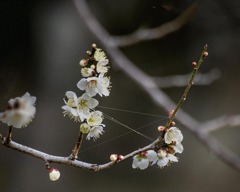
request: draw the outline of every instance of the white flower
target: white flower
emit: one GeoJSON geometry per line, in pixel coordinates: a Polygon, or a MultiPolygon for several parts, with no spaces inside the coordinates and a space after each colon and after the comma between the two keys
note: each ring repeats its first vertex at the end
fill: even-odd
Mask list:
{"type": "Polygon", "coordinates": [[[49,172],[49,177],[51,181],[55,181],[59,179],[60,177],[60,173],[58,169],[52,168],[51,168],[49,172]]]}
{"type": "Polygon", "coordinates": [[[166,132],[164,136],[165,143],[170,144],[173,142],[176,142],[177,145],[178,143],[182,142],[183,138],[183,136],[180,130],[176,127],[172,127],[170,128],[166,131],[166,132]]]}
{"type": "Polygon", "coordinates": [[[135,170],[135,168],[140,168],[142,170],[146,169],[150,164],[152,165],[156,163],[158,159],[157,157],[157,153],[156,152],[152,150],[147,150],[149,151],[146,151],[134,156],[133,158],[133,162],[132,166],[135,170]]]}
{"type": "Polygon", "coordinates": [[[97,47],[94,54],[94,58],[96,61],[100,61],[102,59],[106,58],[106,54],[105,53],[102,49],[98,48],[97,47]]]}
{"type": "Polygon", "coordinates": [[[104,58],[100,60],[97,64],[97,72],[100,73],[107,73],[108,71],[108,67],[106,66],[109,62],[109,60],[104,58]]]}
{"type": "Polygon", "coordinates": [[[77,83],[77,87],[81,90],[85,90],[87,94],[91,97],[96,96],[94,95],[99,94],[100,96],[104,95],[105,96],[109,96],[109,92],[108,88],[110,84],[110,82],[108,78],[103,76],[105,74],[100,74],[99,77],[95,77],[83,78],[77,83]]]}
{"type": "Polygon", "coordinates": [[[157,161],[157,165],[161,168],[167,165],[171,162],[178,162],[178,161],[177,157],[173,155],[166,152],[165,150],[161,149],[158,151],[157,157],[158,155],[159,160],[157,161]]]}
{"type": "Polygon", "coordinates": [[[105,127],[105,125],[103,124],[102,124],[95,126],[91,127],[91,128],[86,138],[88,140],[90,140],[92,137],[94,141],[95,140],[99,138],[103,133],[104,132],[103,127],[105,127]]]}
{"type": "Polygon", "coordinates": [[[36,97],[30,96],[31,95],[27,92],[21,97],[19,97],[12,99],[9,100],[7,109],[2,113],[0,115],[0,119],[4,124],[5,122],[8,126],[12,126],[16,128],[20,128],[25,127],[31,122],[34,117],[36,110],[35,106],[34,106],[36,101],[36,97]]]}
{"type": "Polygon", "coordinates": [[[94,70],[90,68],[85,67],[81,69],[81,73],[83,77],[88,77],[93,75],[94,70]]]}
{"type": "Polygon", "coordinates": [[[95,112],[92,112],[87,120],[87,123],[91,126],[96,126],[100,125],[103,119],[102,118],[102,112],[98,111],[93,111],[95,112]]]}
{"type": "Polygon", "coordinates": [[[82,97],[77,98],[76,94],[74,92],[68,91],[66,94],[68,100],[66,102],[64,99],[64,101],[66,105],[62,107],[65,111],[64,113],[70,116],[70,118],[74,118],[75,121],[84,121],[84,119],[86,119],[90,116],[90,112],[89,110],[94,108],[98,105],[98,101],[97,100],[92,98],[87,94],[86,93],[81,96],[82,97]]]}
{"type": "Polygon", "coordinates": [[[66,105],[61,107],[63,108],[61,109],[65,110],[64,113],[64,115],[68,115],[72,120],[72,117],[75,121],[79,121],[79,114],[77,106],[78,108],[78,99],[75,93],[71,91],[68,91],[66,92],[67,102],[64,98],[64,101],[66,105]]]}

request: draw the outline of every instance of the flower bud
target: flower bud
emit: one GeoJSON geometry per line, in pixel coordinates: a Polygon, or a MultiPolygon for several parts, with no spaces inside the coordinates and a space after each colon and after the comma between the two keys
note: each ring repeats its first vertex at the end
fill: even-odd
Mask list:
{"type": "Polygon", "coordinates": [[[204,52],[203,55],[204,59],[205,58],[208,56],[208,52],[204,52]]]}
{"type": "Polygon", "coordinates": [[[197,63],[196,62],[192,62],[192,66],[195,68],[197,65],[197,63]]]}
{"type": "Polygon", "coordinates": [[[122,155],[118,155],[118,159],[119,161],[124,160],[124,156],[122,155]]]}
{"type": "Polygon", "coordinates": [[[82,123],[80,126],[80,131],[85,134],[89,133],[90,129],[90,126],[86,123],[82,123]]]}
{"type": "Polygon", "coordinates": [[[81,61],[80,59],[79,65],[83,67],[84,67],[88,64],[88,60],[84,59],[82,59],[81,61]]]}
{"type": "Polygon", "coordinates": [[[59,179],[60,178],[60,174],[59,170],[52,167],[49,172],[49,177],[51,181],[55,181],[59,179]]]}
{"type": "Polygon", "coordinates": [[[91,65],[90,67],[93,71],[95,69],[95,65],[91,65]]]}
{"type": "Polygon", "coordinates": [[[87,55],[90,56],[92,55],[92,52],[88,50],[87,52],[86,50],[87,55]]]}
{"type": "Polygon", "coordinates": [[[110,156],[110,160],[113,161],[113,162],[118,160],[118,155],[116,154],[111,154],[110,156]]]}
{"type": "Polygon", "coordinates": [[[173,108],[169,113],[170,118],[173,114],[174,112],[173,108]]]}
{"type": "Polygon", "coordinates": [[[92,45],[92,48],[97,48],[97,46],[94,42],[92,45]]]}
{"type": "Polygon", "coordinates": [[[159,126],[158,129],[159,132],[162,132],[166,130],[166,127],[164,126],[159,126]]]}
{"type": "Polygon", "coordinates": [[[176,125],[176,124],[173,120],[170,125],[172,127],[176,125]]]}

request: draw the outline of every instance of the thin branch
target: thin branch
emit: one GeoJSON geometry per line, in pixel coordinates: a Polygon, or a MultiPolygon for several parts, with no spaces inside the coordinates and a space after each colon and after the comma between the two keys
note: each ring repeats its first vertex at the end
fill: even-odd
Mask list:
{"type": "Polygon", "coordinates": [[[205,55],[206,51],[207,53],[207,45],[204,46],[204,47],[201,55],[198,62],[194,68],[191,75],[190,79],[184,92],[181,98],[173,112],[170,117],[166,125],[167,128],[169,128],[172,122],[175,117],[176,114],[181,107],[184,102],[187,98],[187,96],[193,84],[193,81],[197,72],[198,71],[206,56],[205,55]]]}
{"type": "Polygon", "coordinates": [[[13,128],[12,126],[9,126],[8,131],[7,137],[6,138],[6,142],[5,140],[6,144],[10,142],[12,140],[12,136],[13,128]]]}
{"type": "MultiPolygon", "coordinates": [[[[153,79],[146,74],[133,64],[119,49],[117,44],[114,44],[109,33],[104,29],[90,11],[88,6],[84,0],[74,0],[77,9],[79,14],[83,19],[85,23],[88,27],[92,33],[101,43],[105,48],[105,49],[112,58],[116,65],[127,75],[133,80],[149,95],[152,100],[157,106],[161,107],[168,112],[176,106],[176,105],[162,90],[158,88],[157,84],[153,80],[153,79]]],[[[238,156],[230,152],[230,150],[223,148],[220,151],[221,145],[206,133],[198,131],[202,126],[198,121],[187,113],[180,109],[177,116],[175,118],[183,125],[188,129],[202,142],[206,145],[208,149],[212,151],[218,157],[230,165],[240,170],[240,160],[238,156]]]]}
{"type": "MultiPolygon", "coordinates": [[[[179,87],[184,87],[187,85],[189,77],[192,74],[188,74],[184,75],[177,75],[162,77],[152,77],[153,79],[160,88],[164,88],[179,87]]],[[[198,85],[202,86],[209,85],[215,81],[220,78],[221,74],[219,70],[217,69],[212,69],[212,70],[208,72],[203,74],[199,73],[195,76],[194,85],[198,85]]]]}
{"type": "Polygon", "coordinates": [[[193,19],[197,10],[197,6],[196,3],[191,4],[186,10],[175,19],[169,22],[165,23],[158,27],[149,29],[139,29],[133,33],[129,35],[121,36],[113,36],[112,39],[113,43],[117,46],[127,46],[138,43],[142,41],[144,41],[158,39],[162,38],[167,35],[171,33],[175,32],[185,25],[191,20],[193,19]]]}
{"type": "Polygon", "coordinates": [[[73,150],[71,155],[70,155],[69,159],[74,160],[76,160],[78,157],[79,150],[80,150],[83,138],[83,134],[80,130],[79,133],[79,134],[77,142],[73,150]]]}
{"type": "Polygon", "coordinates": [[[111,161],[107,163],[98,165],[99,164],[92,164],[77,160],[72,160],[68,157],[57,156],[48,154],[38,150],[22,145],[13,141],[11,141],[8,143],[6,143],[6,138],[4,137],[0,134],[0,144],[7,147],[39,159],[45,162],[46,167],[50,167],[50,163],[53,163],[62,164],[84,169],[95,172],[109,168],[114,165],[127,159],[132,157],[137,154],[138,154],[147,150],[154,149],[157,144],[161,142],[162,141],[158,139],[149,145],[137,150],[130,153],[124,156],[123,155],[123,160],[113,161],[111,161]]]}

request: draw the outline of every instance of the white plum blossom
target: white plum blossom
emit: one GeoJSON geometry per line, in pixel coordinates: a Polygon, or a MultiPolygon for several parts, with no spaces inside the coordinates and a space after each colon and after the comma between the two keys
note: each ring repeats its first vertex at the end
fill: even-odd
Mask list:
{"type": "Polygon", "coordinates": [[[172,127],[170,128],[166,131],[166,132],[164,136],[164,139],[166,144],[171,144],[172,142],[176,142],[177,145],[178,143],[182,142],[183,138],[183,136],[180,130],[176,127],[172,127]]]}
{"type": "Polygon", "coordinates": [[[49,177],[51,181],[55,181],[59,179],[60,177],[60,173],[58,169],[52,168],[51,168],[49,172],[49,177]]]}
{"type": "Polygon", "coordinates": [[[105,125],[103,124],[99,124],[101,125],[93,126],[92,126],[86,138],[88,140],[90,140],[92,137],[94,141],[95,140],[99,138],[103,133],[104,132],[103,127],[105,127],[105,125]]]}
{"type": "Polygon", "coordinates": [[[84,119],[87,119],[90,115],[90,109],[91,109],[95,108],[98,104],[98,102],[97,100],[90,97],[89,96],[89,95],[85,93],[81,97],[77,98],[76,94],[74,92],[70,91],[66,92],[67,101],[64,100],[64,101],[66,105],[61,108],[64,109],[64,114],[66,114],[70,116],[70,118],[74,118],[76,122],[77,121],[84,121],[84,119]]]}
{"type": "Polygon", "coordinates": [[[157,164],[160,168],[162,168],[172,162],[178,162],[178,161],[177,157],[171,154],[166,152],[165,150],[161,149],[158,151],[157,157],[158,155],[158,159],[157,164]]]}
{"type": "Polygon", "coordinates": [[[105,58],[106,58],[106,54],[105,53],[102,49],[98,48],[96,48],[94,55],[94,59],[97,61],[99,61],[105,58]]]}
{"type": "Polygon", "coordinates": [[[97,72],[100,73],[107,73],[108,71],[108,67],[106,66],[109,62],[109,60],[104,58],[100,60],[97,64],[97,72]]]}
{"type": "Polygon", "coordinates": [[[21,97],[17,97],[8,101],[8,105],[6,110],[2,113],[0,113],[0,119],[4,124],[5,122],[8,126],[12,126],[16,128],[20,128],[25,127],[31,122],[35,115],[36,110],[35,105],[34,107],[36,101],[36,97],[30,96],[31,95],[27,92],[21,97]]]}
{"type": "Polygon", "coordinates": [[[79,119],[78,116],[79,116],[77,108],[78,104],[78,99],[75,93],[71,91],[67,91],[65,95],[66,95],[67,99],[67,102],[64,98],[64,101],[66,105],[64,106],[62,106],[62,108],[64,111],[64,115],[68,115],[72,120],[72,118],[76,121],[80,120],[79,119]]]}
{"type": "Polygon", "coordinates": [[[91,113],[88,119],[87,118],[87,123],[91,126],[97,126],[101,124],[103,119],[102,118],[102,112],[98,111],[93,111],[95,112],[91,112],[91,113]]]}
{"type": "Polygon", "coordinates": [[[110,84],[110,82],[108,78],[103,76],[105,74],[100,74],[99,77],[95,77],[83,78],[77,83],[77,87],[81,90],[86,91],[87,94],[91,97],[96,96],[94,95],[99,94],[100,96],[104,95],[105,96],[109,96],[109,92],[108,88],[110,84]]]}
{"type": "Polygon", "coordinates": [[[157,153],[153,150],[150,150],[146,151],[134,156],[133,159],[132,167],[135,169],[136,168],[138,168],[142,170],[146,169],[149,165],[152,165],[156,163],[157,161],[157,153]]]}

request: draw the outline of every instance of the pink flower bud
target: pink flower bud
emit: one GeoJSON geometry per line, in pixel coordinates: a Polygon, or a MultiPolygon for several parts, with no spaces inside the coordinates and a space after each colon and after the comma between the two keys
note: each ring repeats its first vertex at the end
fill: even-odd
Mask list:
{"type": "Polygon", "coordinates": [[[192,62],[192,66],[195,68],[197,65],[197,63],[196,62],[192,62]]]}
{"type": "Polygon", "coordinates": [[[119,161],[124,160],[124,156],[120,155],[118,155],[118,159],[119,161]]]}
{"type": "Polygon", "coordinates": [[[49,177],[51,181],[55,181],[59,179],[60,178],[60,174],[59,170],[52,167],[49,171],[49,177]]]}
{"type": "Polygon", "coordinates": [[[118,155],[116,154],[111,154],[110,156],[110,160],[113,161],[113,162],[118,160],[118,155]]]}

